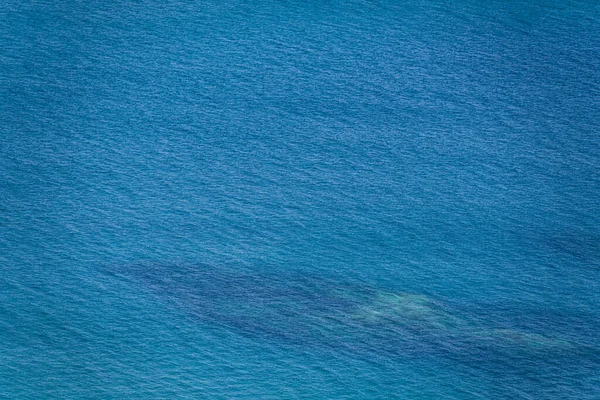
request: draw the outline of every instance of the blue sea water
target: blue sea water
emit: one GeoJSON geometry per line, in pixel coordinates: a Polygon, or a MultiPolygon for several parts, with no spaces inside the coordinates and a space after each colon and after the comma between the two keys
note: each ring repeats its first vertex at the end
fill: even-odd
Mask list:
{"type": "Polygon", "coordinates": [[[348,1],[97,1],[3,0],[0,11],[0,398],[234,399],[600,399],[600,2],[579,0],[348,1]]]}

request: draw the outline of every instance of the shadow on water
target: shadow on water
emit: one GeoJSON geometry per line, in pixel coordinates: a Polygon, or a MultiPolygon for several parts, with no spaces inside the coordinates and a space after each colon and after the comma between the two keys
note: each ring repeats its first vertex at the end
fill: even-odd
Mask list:
{"type": "Polygon", "coordinates": [[[551,368],[569,363],[583,363],[592,367],[600,367],[600,352],[596,347],[584,346],[550,335],[489,326],[481,326],[445,304],[423,294],[393,293],[355,282],[341,282],[299,273],[258,273],[250,269],[208,265],[150,264],[141,263],[107,269],[106,272],[139,285],[163,301],[205,323],[233,331],[250,337],[288,345],[310,347],[349,353],[355,356],[400,357],[430,356],[441,357],[461,363],[492,369],[499,363],[527,368],[533,366],[551,368]]]}

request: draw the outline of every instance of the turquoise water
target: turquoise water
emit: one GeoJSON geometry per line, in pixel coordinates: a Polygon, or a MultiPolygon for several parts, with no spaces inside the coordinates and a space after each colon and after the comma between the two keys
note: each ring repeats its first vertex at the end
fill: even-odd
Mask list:
{"type": "Polygon", "coordinates": [[[175,1],[3,1],[0,5],[0,398],[70,398],[165,399],[169,398],[276,399],[600,399],[600,69],[600,4],[592,1],[419,1],[415,2],[175,1]]]}

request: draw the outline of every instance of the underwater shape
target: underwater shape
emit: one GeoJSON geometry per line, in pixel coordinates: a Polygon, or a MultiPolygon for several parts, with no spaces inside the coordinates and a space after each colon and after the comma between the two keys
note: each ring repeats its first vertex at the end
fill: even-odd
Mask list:
{"type": "Polygon", "coordinates": [[[550,335],[494,326],[486,326],[461,316],[462,312],[423,294],[395,293],[355,282],[342,282],[306,274],[285,272],[275,273],[262,273],[240,266],[214,266],[206,264],[187,265],[183,264],[140,263],[108,269],[112,275],[129,280],[144,287],[159,298],[203,323],[220,327],[260,340],[275,341],[285,345],[349,352],[361,356],[377,354],[390,357],[441,356],[465,363],[528,362],[529,358],[560,360],[564,362],[573,362],[583,357],[600,363],[598,349],[581,345],[550,335]]]}

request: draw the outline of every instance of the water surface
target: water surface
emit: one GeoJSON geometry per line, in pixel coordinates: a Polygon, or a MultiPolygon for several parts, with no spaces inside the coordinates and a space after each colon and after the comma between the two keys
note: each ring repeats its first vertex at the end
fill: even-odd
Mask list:
{"type": "Polygon", "coordinates": [[[600,397],[600,295],[600,134],[600,8],[594,1],[388,2],[200,1],[22,2],[7,0],[0,9],[0,398],[209,398],[592,399],[600,397]]]}

